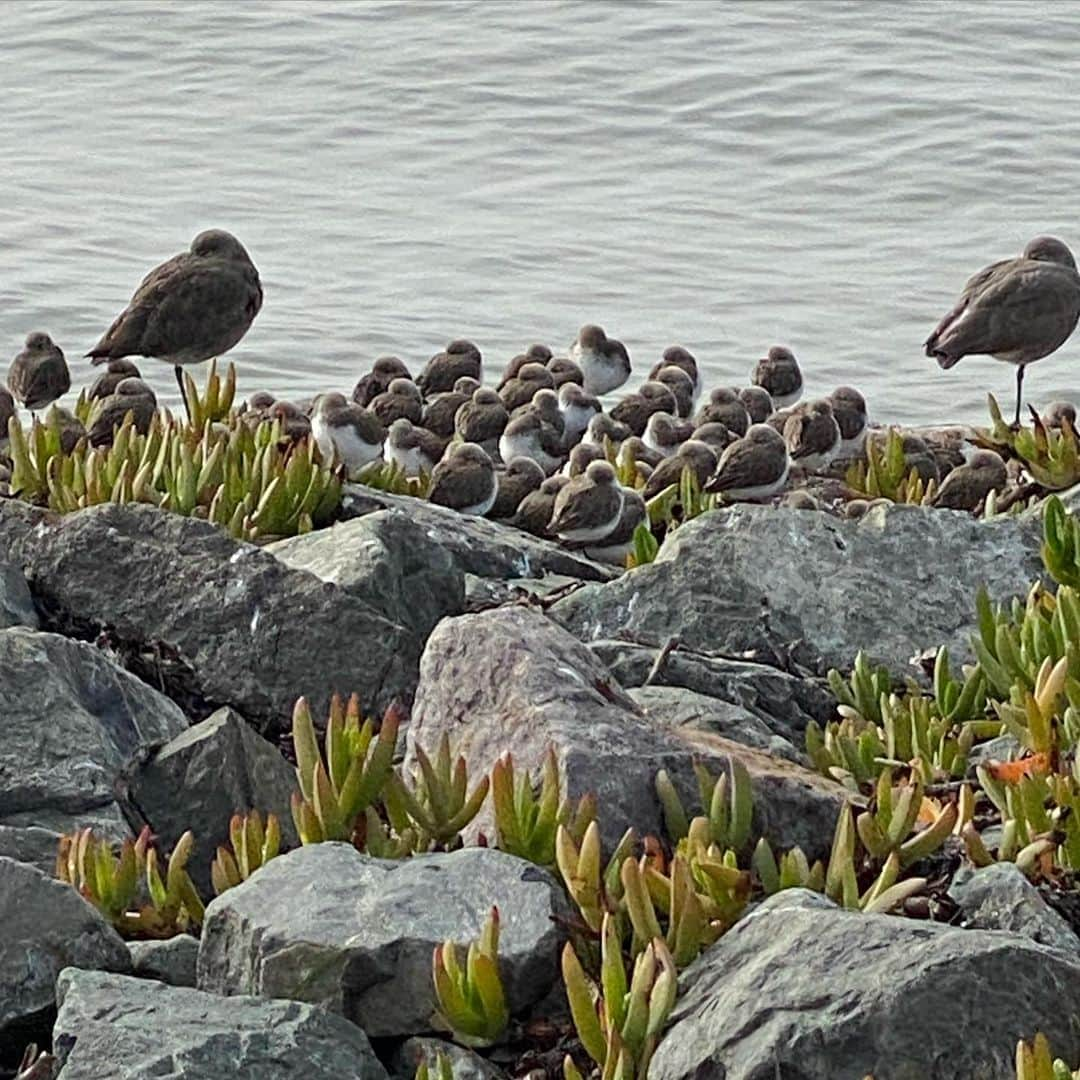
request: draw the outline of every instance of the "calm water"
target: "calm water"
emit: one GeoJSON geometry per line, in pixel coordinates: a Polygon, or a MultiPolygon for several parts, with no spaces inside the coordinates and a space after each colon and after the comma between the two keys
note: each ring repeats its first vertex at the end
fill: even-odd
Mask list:
{"type": "MultiPolygon", "coordinates": [[[[926,421],[981,417],[987,389],[1011,401],[1013,370],[988,359],[967,360],[946,374],[921,355],[919,344],[970,272],[1047,231],[1080,249],[1080,62],[1076,7],[1049,4],[641,3],[622,5],[595,2],[303,3],[6,4],[0,16],[0,361],[15,353],[29,328],[49,330],[87,381],[81,359],[148,269],[210,225],[237,232],[263,274],[267,303],[235,353],[244,388],[299,396],[321,388],[349,389],[373,357],[393,351],[415,368],[453,336],[470,336],[483,348],[490,375],[533,339],[565,347],[581,322],[596,321],[626,341],[639,372],[675,340],[694,350],[712,382],[743,383],[754,360],[772,342],[791,344],[806,369],[811,392],[848,382],[862,387],[878,420],[926,421]]],[[[1029,373],[1031,400],[1040,403],[1078,391],[1080,337],[1029,373]]],[[[172,373],[147,362],[152,383],[168,396],[172,373]]]]}

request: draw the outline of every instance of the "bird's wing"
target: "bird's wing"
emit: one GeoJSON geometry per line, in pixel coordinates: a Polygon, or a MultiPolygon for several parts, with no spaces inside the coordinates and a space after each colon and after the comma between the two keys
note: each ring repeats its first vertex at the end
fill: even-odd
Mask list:
{"type": "Polygon", "coordinates": [[[439,505],[449,505],[446,485],[452,475],[455,488],[455,493],[461,506],[472,506],[480,503],[489,495],[491,487],[491,475],[482,468],[471,468],[466,470],[462,469],[435,469],[429,500],[439,505]]]}
{"type": "Polygon", "coordinates": [[[763,478],[759,471],[753,445],[749,443],[734,443],[726,449],[722,455],[716,471],[705,487],[706,492],[716,492],[757,486],[767,482],[769,478],[763,478]]]}
{"type": "Polygon", "coordinates": [[[938,323],[924,345],[927,356],[936,356],[939,340],[948,327],[965,311],[974,298],[990,281],[1013,265],[1016,260],[1008,259],[998,261],[984,268],[971,277],[965,285],[956,304],[938,323]]]}
{"type": "MultiPolygon", "coordinates": [[[[596,504],[588,496],[594,496],[595,486],[583,477],[581,486],[572,483],[563,488],[556,499],[550,526],[551,532],[572,532],[579,529],[592,527],[601,523],[604,519],[597,520],[595,516],[596,504]],[[588,506],[594,511],[587,516],[584,511],[588,506]]],[[[614,516],[618,505],[619,492],[613,487],[608,489],[605,499],[601,505],[609,519],[614,516]]]]}

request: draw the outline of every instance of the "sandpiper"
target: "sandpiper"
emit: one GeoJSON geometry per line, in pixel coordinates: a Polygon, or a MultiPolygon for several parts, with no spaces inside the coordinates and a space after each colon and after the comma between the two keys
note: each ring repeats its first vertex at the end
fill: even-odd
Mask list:
{"type": "Polygon", "coordinates": [[[376,396],[368,407],[375,415],[386,429],[396,420],[403,417],[415,424],[420,423],[423,411],[423,406],[419,388],[410,378],[400,377],[392,380],[386,390],[376,396]]]}
{"type": "Polygon", "coordinates": [[[481,387],[474,392],[471,399],[460,407],[455,418],[455,433],[466,442],[472,442],[491,447],[493,451],[509,420],[509,414],[499,394],[494,389],[481,387]]]}
{"type": "Polygon", "coordinates": [[[295,404],[287,400],[278,400],[273,402],[268,411],[268,416],[271,421],[278,421],[280,425],[282,436],[293,442],[297,442],[308,437],[312,434],[312,419],[295,404]]]}
{"type": "Polygon", "coordinates": [[[634,435],[643,435],[650,416],[658,412],[676,413],[677,407],[675,397],[667,387],[655,381],[646,381],[636,392],[623,398],[611,409],[610,414],[613,420],[626,424],[634,435]]]}
{"type": "Polygon", "coordinates": [[[0,384],[0,444],[4,444],[8,439],[9,425],[11,420],[16,414],[16,408],[14,398],[6,386],[0,384]]]}
{"type": "Polygon", "coordinates": [[[499,455],[503,462],[507,462],[517,457],[527,457],[537,462],[548,476],[559,468],[563,459],[562,437],[554,428],[544,423],[535,411],[529,410],[510,419],[499,441],[499,455]]]}
{"type": "Polygon", "coordinates": [[[773,400],[767,390],[758,386],[751,386],[739,390],[738,396],[748,413],[751,423],[765,423],[774,411],[773,400]]]}
{"type": "Polygon", "coordinates": [[[698,428],[706,423],[717,422],[723,423],[730,433],[740,436],[746,435],[750,425],[750,417],[745,406],[733,390],[725,387],[713,388],[708,400],[699,410],[694,419],[698,428]]]}
{"type": "MultiPolygon", "coordinates": [[[[311,430],[325,461],[330,462],[336,459],[345,466],[347,472],[351,474],[380,459],[386,434],[384,426],[372,412],[347,400],[342,393],[322,393],[315,398],[311,419],[311,430]]],[[[274,409],[281,407],[279,402],[274,409]]]]}
{"type": "Polygon", "coordinates": [[[782,490],[787,481],[790,468],[788,448],[783,437],[767,424],[755,424],[749,429],[746,435],[727,448],[720,456],[715,473],[704,488],[708,492],[720,493],[727,501],[750,501],[766,499],[782,490]]]}
{"type": "Polygon", "coordinates": [[[597,544],[585,546],[584,554],[595,561],[623,566],[627,556],[632,549],[635,530],[647,520],[647,511],[644,499],[638,492],[622,488],[623,504],[619,520],[613,531],[597,544]]]}
{"type": "Polygon", "coordinates": [[[541,389],[553,389],[554,379],[550,371],[540,362],[530,361],[522,366],[516,375],[507,381],[502,387],[499,393],[508,410],[512,411],[531,402],[535,393],[541,389]]]}
{"type": "Polygon", "coordinates": [[[752,384],[763,388],[770,394],[775,408],[787,408],[799,401],[803,391],[803,377],[797,361],[792,351],[785,346],[772,346],[766,356],[758,360],[751,375],[752,384]]]}
{"type": "Polygon", "coordinates": [[[587,468],[593,461],[606,460],[603,448],[594,443],[586,443],[582,442],[572,448],[568,459],[562,470],[562,474],[571,477],[583,474],[587,468]]]}
{"type": "Polygon", "coordinates": [[[150,386],[140,378],[132,376],[124,379],[118,384],[113,394],[102,400],[98,414],[88,433],[89,442],[93,447],[111,444],[116,430],[130,411],[135,430],[141,434],[146,434],[157,411],[156,396],[150,386]]]}
{"type": "Polygon", "coordinates": [[[100,373],[91,384],[86,393],[87,400],[104,399],[114,393],[119,383],[129,377],[141,378],[141,374],[137,366],[129,360],[121,358],[109,361],[105,370],[100,373]]]}
{"type": "Polygon", "coordinates": [[[1045,427],[1057,429],[1061,429],[1066,421],[1076,431],[1076,410],[1074,405],[1068,402],[1059,401],[1050,404],[1043,414],[1042,419],[1045,427]]]}
{"type": "Polygon", "coordinates": [[[513,518],[522,502],[527,495],[538,490],[545,479],[543,471],[536,462],[528,458],[515,458],[496,474],[498,487],[496,500],[488,514],[493,520],[507,520],[513,518]]]}
{"type": "Polygon", "coordinates": [[[570,482],[570,478],[559,474],[545,478],[539,489],[526,495],[519,505],[518,510],[511,521],[515,526],[536,536],[545,537],[549,535],[547,528],[553,512],[555,499],[559,491],[570,482]]]}
{"type": "Polygon", "coordinates": [[[1019,258],[998,261],[977,273],[966,284],[956,305],[943,317],[924,344],[926,355],[937,359],[940,367],[948,370],[966,355],[983,354],[1017,365],[1017,395],[1014,426],[1019,427],[1024,370],[1027,365],[1055,352],[1071,335],[1080,317],[1080,279],[1072,253],[1066,245],[1055,238],[1043,236],[1030,241],[1019,258]]]}
{"type": "Polygon", "coordinates": [[[811,471],[824,469],[834,457],[840,445],[841,436],[839,427],[834,417],[830,403],[825,400],[818,400],[799,406],[785,422],[783,437],[793,463],[811,471]]]}
{"type": "Polygon", "coordinates": [[[700,392],[701,386],[696,358],[686,349],[678,344],[666,348],[661,359],[654,367],[649,375],[649,379],[654,379],[664,367],[673,366],[680,368],[690,378],[693,389],[693,397],[695,401],[700,392]]]}
{"type": "Polygon", "coordinates": [[[609,536],[618,525],[622,510],[623,494],[612,465],[605,461],[595,461],[590,464],[583,475],[572,478],[556,497],[551,520],[548,527],[550,532],[566,542],[595,544],[609,536]]]}
{"type": "Polygon", "coordinates": [[[565,435],[565,421],[560,406],[558,396],[554,390],[545,388],[536,392],[531,402],[518,408],[511,412],[511,418],[529,411],[535,412],[539,417],[542,423],[554,430],[562,441],[565,435]]]}
{"type": "Polygon", "coordinates": [[[530,363],[539,363],[545,367],[552,358],[552,352],[548,347],[540,344],[533,344],[528,347],[525,352],[515,356],[509,361],[495,389],[501,392],[506,383],[517,376],[524,365],[530,363]]]}
{"type": "Polygon", "coordinates": [[[781,501],[781,505],[798,510],[820,510],[821,507],[817,499],[804,489],[796,489],[785,494],[781,501]]]}
{"type": "Polygon", "coordinates": [[[428,498],[432,503],[453,509],[465,515],[483,516],[491,509],[497,497],[497,484],[493,462],[480,445],[466,442],[451,446],[432,474],[432,483],[428,498]]]}
{"type": "Polygon", "coordinates": [[[671,485],[680,483],[684,469],[689,467],[697,480],[699,487],[703,488],[716,471],[718,458],[713,448],[707,444],[691,438],[682,444],[676,453],[667,458],[654,469],[647,482],[644,491],[645,498],[650,499],[671,485]]]}
{"type": "Polygon", "coordinates": [[[717,456],[738,437],[729,432],[725,425],[717,421],[713,421],[696,427],[692,435],[693,439],[703,442],[713,448],[717,456]]]}
{"type": "Polygon", "coordinates": [[[645,445],[666,457],[675,453],[693,434],[695,426],[690,420],[678,420],[669,413],[660,412],[650,415],[642,438],[645,445]]]}
{"type": "Polygon", "coordinates": [[[687,418],[691,415],[697,392],[697,387],[691,378],[683,368],[671,364],[664,366],[655,366],[648,380],[658,382],[667,387],[675,397],[677,408],[677,415],[681,418],[687,418]]]}
{"type": "Polygon", "coordinates": [[[629,355],[623,343],[607,336],[601,327],[590,324],[580,328],[577,338],[569,349],[569,358],[577,364],[583,374],[583,388],[590,394],[600,396],[621,387],[631,375],[631,365],[629,355]]]}
{"type": "Polygon", "coordinates": [[[8,389],[17,401],[32,412],[41,410],[64,395],[70,388],[70,374],[62,351],[54,343],[48,334],[39,331],[30,333],[26,338],[24,348],[16,355],[9,368],[7,379],[8,389]]]}
{"type": "Polygon", "coordinates": [[[229,232],[214,229],[201,232],[191,243],[190,249],[157,266],[143,279],[126,307],[87,355],[95,364],[132,355],[147,356],[173,364],[184,407],[188,409],[181,367],[221,356],[243,339],[264,300],[258,272],[242,244],[229,232]]]}
{"type": "MultiPolygon", "coordinates": [[[[907,474],[913,469],[926,485],[932,480],[936,482],[940,479],[940,467],[936,457],[929,445],[923,438],[912,433],[907,433],[902,436],[902,446],[907,474]]],[[[880,449],[884,450],[888,435],[888,431],[869,431],[866,439],[880,449]]]]}
{"type": "Polygon", "coordinates": [[[991,490],[1000,492],[1005,486],[1007,481],[1006,466],[1000,457],[992,451],[981,449],[973,453],[969,462],[953,469],[943,481],[932,502],[935,507],[967,511],[976,511],[981,507],[991,490]]]}
{"type": "Polygon", "coordinates": [[[590,420],[582,441],[603,446],[606,440],[617,446],[632,434],[626,425],[613,420],[608,413],[599,413],[590,420]]]}
{"type": "Polygon", "coordinates": [[[69,454],[73,451],[80,440],[86,438],[87,433],[83,424],[70,410],[54,404],[50,409],[48,415],[48,423],[54,423],[54,417],[60,433],[60,443],[61,451],[65,454],[69,454]]]}
{"type": "Polygon", "coordinates": [[[424,397],[428,398],[435,394],[451,390],[460,377],[469,377],[480,380],[482,360],[480,350],[470,341],[459,339],[449,343],[444,351],[437,354],[430,359],[416,381],[424,397]]]}
{"type": "Polygon", "coordinates": [[[572,446],[580,442],[586,431],[591,420],[602,411],[599,400],[594,396],[587,394],[580,385],[570,382],[560,387],[558,393],[559,406],[564,420],[564,439],[567,446],[572,446]]]}
{"type": "Polygon", "coordinates": [[[276,400],[275,396],[271,393],[267,391],[257,391],[248,397],[245,402],[243,410],[245,412],[264,414],[273,406],[276,400]]]}
{"type": "Polygon", "coordinates": [[[415,477],[425,474],[430,475],[441,458],[447,445],[447,440],[418,425],[414,425],[409,419],[402,417],[390,424],[384,449],[386,459],[395,463],[407,477],[415,477]]]}
{"type": "Polygon", "coordinates": [[[454,435],[454,424],[457,411],[464,404],[471,399],[472,395],[480,386],[478,381],[470,377],[464,377],[457,380],[453,390],[440,393],[432,397],[425,405],[421,421],[422,425],[433,433],[447,439],[454,435]]]}
{"type": "Polygon", "coordinates": [[[828,398],[835,419],[840,430],[841,440],[838,452],[839,457],[852,457],[862,453],[868,427],[866,404],[863,395],[853,387],[843,386],[833,391],[828,398]]]}
{"type": "Polygon", "coordinates": [[[575,384],[581,386],[584,381],[584,375],[579,366],[573,361],[566,357],[554,357],[547,361],[546,366],[552,376],[556,390],[567,384],[575,384]]]}
{"type": "Polygon", "coordinates": [[[352,393],[352,402],[366,407],[380,394],[388,389],[392,381],[398,378],[412,379],[405,364],[397,356],[384,356],[376,359],[371,370],[358,381],[352,393]]]}

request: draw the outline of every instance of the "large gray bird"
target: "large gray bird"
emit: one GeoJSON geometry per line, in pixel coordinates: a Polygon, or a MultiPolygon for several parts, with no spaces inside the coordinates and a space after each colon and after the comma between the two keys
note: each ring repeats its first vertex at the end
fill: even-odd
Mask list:
{"type": "Polygon", "coordinates": [[[937,359],[941,369],[950,368],[966,355],[985,354],[1017,365],[1017,397],[1014,425],[1019,427],[1023,377],[1026,365],[1053,353],[1068,339],[1080,318],[1080,279],[1072,253],[1064,243],[1052,237],[1038,237],[1028,244],[1019,258],[1001,260],[983,269],[967,282],[956,305],[944,316],[925,343],[926,355],[937,359]]]}
{"type": "Polygon", "coordinates": [[[188,251],[177,255],[153,269],[139,285],[129,303],[87,356],[96,364],[131,355],[147,356],[173,364],[186,410],[188,405],[182,379],[182,366],[218,357],[236,345],[244,336],[261,307],[264,298],[258,272],[243,245],[232,235],[224,230],[206,230],[194,238],[188,251]]]}

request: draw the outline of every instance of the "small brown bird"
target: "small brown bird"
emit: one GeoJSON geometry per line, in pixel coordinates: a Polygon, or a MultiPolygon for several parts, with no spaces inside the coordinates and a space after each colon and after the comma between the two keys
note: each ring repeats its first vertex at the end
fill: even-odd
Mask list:
{"type": "Polygon", "coordinates": [[[607,336],[600,326],[589,324],[581,328],[576,339],[569,349],[569,359],[575,362],[583,373],[583,387],[587,393],[597,396],[601,396],[622,386],[630,376],[631,368],[630,357],[623,343],[607,336]]]}
{"type": "Polygon", "coordinates": [[[492,508],[497,495],[497,484],[493,463],[482,447],[473,443],[462,443],[450,447],[432,474],[432,482],[428,497],[432,503],[452,509],[466,515],[483,516],[492,508]]]}
{"type": "Polygon", "coordinates": [[[539,489],[526,495],[519,505],[517,512],[512,519],[512,523],[518,528],[538,537],[549,537],[548,525],[552,516],[557,493],[570,482],[570,478],[560,474],[556,474],[544,480],[539,489]]]}
{"type": "Polygon", "coordinates": [[[584,474],[573,478],[561,489],[556,497],[551,520],[547,529],[564,541],[582,543],[596,543],[606,538],[618,526],[623,504],[623,494],[612,465],[605,461],[594,461],[587,468],[584,474]]]}
{"type": "Polygon", "coordinates": [[[371,370],[358,381],[352,393],[352,402],[366,407],[380,394],[388,390],[392,380],[399,378],[412,379],[405,364],[397,356],[384,356],[375,360],[371,370]]]}
{"type": "Polygon", "coordinates": [[[578,443],[583,437],[591,420],[602,411],[600,403],[596,397],[586,394],[582,387],[575,383],[567,383],[559,388],[558,394],[559,406],[564,420],[564,438],[567,446],[572,446],[578,443]]]}
{"type": "Polygon", "coordinates": [[[311,430],[326,463],[336,460],[344,465],[349,474],[355,473],[381,457],[386,434],[384,426],[372,412],[346,400],[342,393],[319,394],[315,399],[311,419],[311,430]]]}
{"type": "Polygon", "coordinates": [[[726,448],[719,458],[716,471],[705,487],[705,491],[720,493],[729,501],[749,501],[765,499],[781,491],[787,482],[790,465],[788,449],[784,439],[769,424],[758,424],[751,427],[745,436],[726,448]]]}
{"type": "Polygon", "coordinates": [[[530,403],[538,389],[553,389],[555,384],[553,375],[545,365],[535,361],[531,361],[521,366],[516,375],[507,380],[498,393],[509,412],[530,403]]]}
{"type": "Polygon", "coordinates": [[[0,385],[0,444],[8,439],[9,423],[16,413],[14,398],[6,386],[0,385]]]}
{"type": "Polygon", "coordinates": [[[755,386],[740,389],[738,396],[746,409],[752,423],[765,423],[774,411],[774,405],[770,394],[763,387],[755,386]]]}
{"type": "Polygon", "coordinates": [[[678,420],[668,413],[658,412],[650,416],[642,437],[646,446],[666,457],[675,453],[693,434],[695,426],[690,420],[678,420]]]}
{"type": "Polygon", "coordinates": [[[545,479],[543,471],[537,463],[528,458],[515,458],[496,474],[498,487],[496,499],[487,516],[495,520],[507,520],[514,517],[521,503],[530,493],[538,491],[545,479]]]}
{"type": "Polygon", "coordinates": [[[478,381],[470,377],[464,377],[457,380],[453,390],[436,394],[426,402],[421,420],[422,426],[438,436],[448,439],[453,437],[455,430],[454,426],[456,414],[459,408],[471,399],[472,395],[480,385],[478,381]]]}
{"type": "Polygon", "coordinates": [[[262,306],[263,294],[258,272],[242,244],[228,232],[214,229],[202,232],[192,241],[190,249],[157,266],[143,279],[128,304],[87,356],[96,364],[133,355],[152,357],[173,364],[186,410],[187,406],[181,367],[218,357],[234,347],[245,335],[262,306]]]}
{"type": "Polygon", "coordinates": [[[432,357],[415,381],[426,400],[435,394],[452,390],[457,380],[463,376],[481,380],[482,357],[479,348],[470,341],[459,339],[449,343],[444,351],[432,357]]]}
{"type": "Polygon", "coordinates": [[[30,333],[26,338],[23,350],[14,358],[8,372],[7,383],[8,389],[17,401],[32,412],[43,409],[64,395],[70,388],[70,375],[63,352],[54,343],[48,334],[39,331],[30,333]]]}
{"type": "Polygon", "coordinates": [[[141,378],[141,374],[137,366],[128,359],[115,359],[108,362],[106,369],[97,376],[87,391],[87,400],[103,399],[114,393],[119,383],[128,377],[141,378]]]}
{"type": "Polygon", "coordinates": [[[677,452],[658,464],[648,479],[644,491],[645,498],[650,499],[671,485],[680,483],[684,469],[689,467],[694,475],[699,486],[703,489],[716,470],[717,464],[717,454],[708,444],[691,439],[682,444],[677,452]]]}
{"type": "Polygon", "coordinates": [[[750,425],[750,418],[747,409],[736,393],[729,388],[717,387],[711,392],[708,402],[700,408],[695,417],[695,424],[699,427],[707,423],[716,422],[723,423],[730,433],[744,437],[750,425]]]}
{"type": "Polygon", "coordinates": [[[678,417],[685,419],[691,415],[697,391],[694,383],[689,374],[681,367],[669,364],[664,366],[662,360],[660,365],[655,366],[649,376],[649,380],[661,383],[667,387],[675,397],[678,417]]]}
{"type": "Polygon", "coordinates": [[[1000,457],[992,451],[981,449],[973,453],[968,463],[954,468],[945,479],[932,502],[934,507],[973,512],[981,507],[990,491],[1002,492],[1007,482],[1006,466],[1000,457]]]}
{"type": "Polygon", "coordinates": [[[582,441],[603,446],[606,440],[617,446],[630,437],[632,433],[627,425],[614,420],[606,413],[599,413],[590,420],[582,441]]]}
{"type": "Polygon", "coordinates": [[[127,377],[118,384],[113,394],[102,400],[99,412],[87,435],[91,446],[111,445],[116,430],[123,422],[127,414],[131,413],[133,426],[138,433],[146,435],[157,410],[156,396],[150,386],[139,377],[127,377]]]}
{"type": "Polygon", "coordinates": [[[768,351],[767,355],[758,361],[751,375],[752,384],[763,388],[770,394],[775,408],[787,408],[799,401],[803,391],[803,377],[797,361],[792,351],[784,346],[773,346],[768,351]]]}
{"type": "Polygon", "coordinates": [[[612,420],[626,425],[634,435],[643,436],[649,419],[654,413],[663,412],[671,414],[677,413],[677,403],[672,391],[662,383],[647,380],[636,392],[621,399],[609,412],[612,420]]]}
{"type": "Polygon", "coordinates": [[[693,397],[695,401],[701,388],[698,367],[696,359],[687,349],[677,344],[666,348],[661,359],[654,367],[649,376],[652,380],[664,367],[673,366],[679,368],[690,378],[693,390],[693,397]]]}
{"type": "Polygon", "coordinates": [[[408,378],[400,377],[392,380],[387,389],[374,398],[368,408],[379,420],[382,425],[387,428],[396,420],[403,417],[415,424],[421,423],[423,408],[419,387],[408,378]]]}
{"type": "Polygon", "coordinates": [[[841,438],[840,429],[833,415],[831,404],[826,399],[803,404],[794,410],[785,423],[783,437],[793,463],[811,471],[825,468],[839,449],[841,438]]]}
{"type": "Polygon", "coordinates": [[[553,357],[547,361],[546,366],[552,376],[556,390],[567,384],[574,384],[580,387],[584,380],[584,375],[579,366],[573,361],[565,357],[553,357]]]}
{"type": "Polygon", "coordinates": [[[551,359],[553,354],[548,347],[540,344],[533,344],[523,353],[517,355],[511,359],[504,370],[496,389],[500,393],[505,385],[512,379],[517,377],[522,367],[526,364],[534,362],[546,366],[551,359]]]}
{"type": "Polygon", "coordinates": [[[455,433],[465,441],[485,445],[491,444],[493,450],[509,421],[509,413],[500,395],[494,389],[482,387],[474,392],[471,399],[460,407],[455,418],[455,433]]]}
{"type": "Polygon", "coordinates": [[[448,441],[419,425],[412,424],[407,418],[401,417],[393,422],[388,431],[384,451],[386,459],[396,463],[407,477],[416,477],[422,474],[431,474],[443,455],[448,441]]]}

